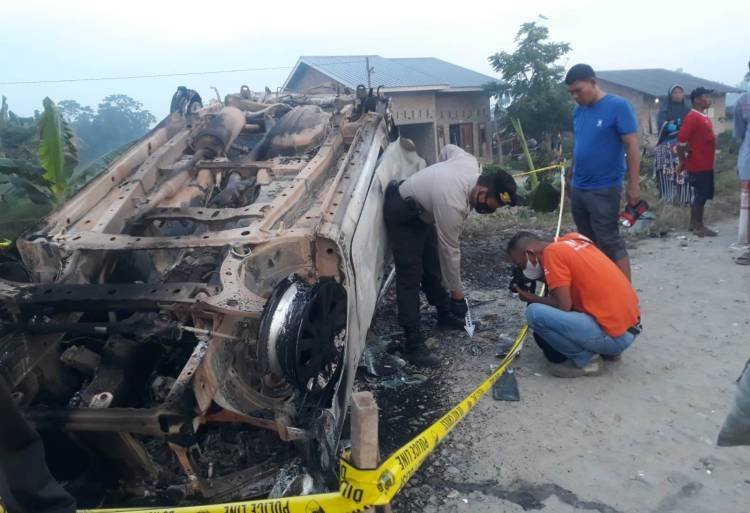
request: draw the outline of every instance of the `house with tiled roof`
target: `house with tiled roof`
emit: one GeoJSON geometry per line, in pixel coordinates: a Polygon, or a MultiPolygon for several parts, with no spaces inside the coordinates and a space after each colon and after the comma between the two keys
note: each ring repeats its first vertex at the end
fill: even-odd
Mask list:
{"type": "Polygon", "coordinates": [[[357,56],[304,56],[299,59],[283,86],[284,90],[302,93],[318,93],[354,91],[359,84],[380,89],[381,93],[391,98],[392,113],[402,135],[414,140],[420,154],[430,163],[434,163],[441,148],[450,143],[461,146],[484,162],[492,161],[490,137],[491,127],[490,96],[482,87],[496,78],[435,58],[386,58],[376,55],[357,56]]]}
{"type": "Polygon", "coordinates": [[[636,111],[642,135],[653,142],[658,135],[657,116],[661,106],[670,88],[675,85],[682,86],[687,97],[696,87],[703,87],[714,90],[713,96],[713,104],[707,113],[711,119],[716,133],[720,133],[731,128],[726,115],[726,93],[738,92],[737,88],[682,72],[658,68],[656,69],[632,69],[596,71],[597,79],[603,90],[624,97],[630,101],[636,111]]]}

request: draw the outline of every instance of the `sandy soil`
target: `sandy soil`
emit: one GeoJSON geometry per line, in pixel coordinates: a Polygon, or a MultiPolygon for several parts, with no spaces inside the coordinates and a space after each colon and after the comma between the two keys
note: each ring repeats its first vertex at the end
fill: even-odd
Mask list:
{"type": "MultiPolygon", "coordinates": [[[[548,376],[542,354],[530,338],[515,366],[521,394],[521,402],[497,402],[487,395],[435,453],[393,504],[396,512],[513,512],[541,510],[559,512],[747,513],[750,509],[750,448],[716,448],[715,439],[733,398],[736,379],[750,355],[750,269],[732,263],[735,224],[723,222],[717,239],[667,238],[640,241],[631,249],[635,284],[641,298],[645,331],[618,362],[608,364],[604,375],[567,381],[548,376]]],[[[495,340],[514,337],[522,323],[523,306],[507,292],[508,266],[500,250],[508,233],[464,241],[464,267],[475,316],[482,324],[476,337],[435,332],[431,342],[445,363],[423,383],[393,388],[374,378],[360,387],[374,389],[382,409],[381,436],[386,454],[436,418],[486,376],[495,363],[495,340]]],[[[376,316],[373,330],[382,338],[395,337],[393,294],[376,316]]],[[[425,308],[425,323],[431,322],[431,313],[425,308]]]]}

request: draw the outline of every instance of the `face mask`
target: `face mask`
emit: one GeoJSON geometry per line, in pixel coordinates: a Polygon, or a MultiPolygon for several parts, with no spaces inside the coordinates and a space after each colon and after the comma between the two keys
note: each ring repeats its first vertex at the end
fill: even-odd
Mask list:
{"type": "Polygon", "coordinates": [[[489,214],[494,213],[496,209],[489,206],[486,202],[487,197],[486,192],[484,196],[484,201],[480,202],[479,199],[479,194],[477,194],[475,207],[475,211],[480,214],[489,214]]]}
{"type": "Polygon", "coordinates": [[[475,207],[475,211],[480,214],[490,214],[494,213],[496,209],[490,207],[485,203],[477,203],[475,207]]]}
{"type": "Polygon", "coordinates": [[[523,273],[525,277],[531,280],[539,280],[544,276],[544,272],[539,262],[533,265],[527,255],[527,262],[525,267],[523,273]]]}

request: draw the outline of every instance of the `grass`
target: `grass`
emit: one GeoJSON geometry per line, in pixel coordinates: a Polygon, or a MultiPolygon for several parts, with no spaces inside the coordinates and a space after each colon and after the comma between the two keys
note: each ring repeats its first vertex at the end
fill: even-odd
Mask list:
{"type": "MultiPolygon", "coordinates": [[[[557,211],[548,213],[536,212],[525,206],[498,209],[494,215],[479,215],[472,212],[464,227],[464,233],[469,237],[481,237],[482,235],[501,234],[509,237],[518,230],[529,230],[549,235],[553,234],[558,215],[557,211]]],[[[739,183],[736,171],[737,154],[729,149],[724,148],[716,155],[715,198],[706,205],[705,220],[708,226],[725,219],[736,218],[739,214],[739,183]]],[[[653,163],[649,158],[642,161],[641,196],[649,204],[650,210],[656,219],[645,233],[638,236],[626,234],[627,237],[665,236],[671,232],[687,230],[689,221],[689,207],[665,203],[658,199],[656,184],[651,177],[653,163]]],[[[562,225],[562,234],[575,230],[575,225],[570,213],[570,202],[566,200],[562,225]]]]}
{"type": "MultiPolygon", "coordinates": [[[[736,154],[722,150],[716,157],[715,192],[714,199],[708,202],[705,211],[705,221],[708,226],[722,220],[738,216],[740,200],[739,189],[739,182],[736,171],[736,154]]],[[[656,185],[650,176],[641,181],[642,196],[649,204],[650,210],[656,218],[651,227],[651,235],[664,235],[669,232],[687,230],[689,221],[689,206],[680,206],[662,202],[658,199],[656,185]]]]}
{"type": "MultiPolygon", "coordinates": [[[[499,208],[494,214],[486,215],[478,214],[472,211],[464,226],[463,232],[468,238],[472,238],[493,235],[500,235],[504,238],[510,238],[515,232],[522,230],[536,232],[542,235],[553,236],[558,218],[558,212],[537,212],[526,206],[499,208]]],[[[566,200],[562,223],[561,233],[567,233],[575,230],[575,225],[570,214],[570,203],[566,200]]]]}

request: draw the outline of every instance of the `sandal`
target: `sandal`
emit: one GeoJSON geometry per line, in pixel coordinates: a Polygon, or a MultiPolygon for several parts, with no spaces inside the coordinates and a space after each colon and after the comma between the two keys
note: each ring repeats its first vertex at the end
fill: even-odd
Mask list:
{"type": "Polygon", "coordinates": [[[704,237],[715,237],[719,234],[717,232],[710,229],[704,226],[702,227],[698,227],[693,230],[693,233],[699,237],[703,238],[704,237]]]}
{"type": "Polygon", "coordinates": [[[739,265],[750,265],[750,251],[748,251],[735,259],[735,263],[739,265]]]}

